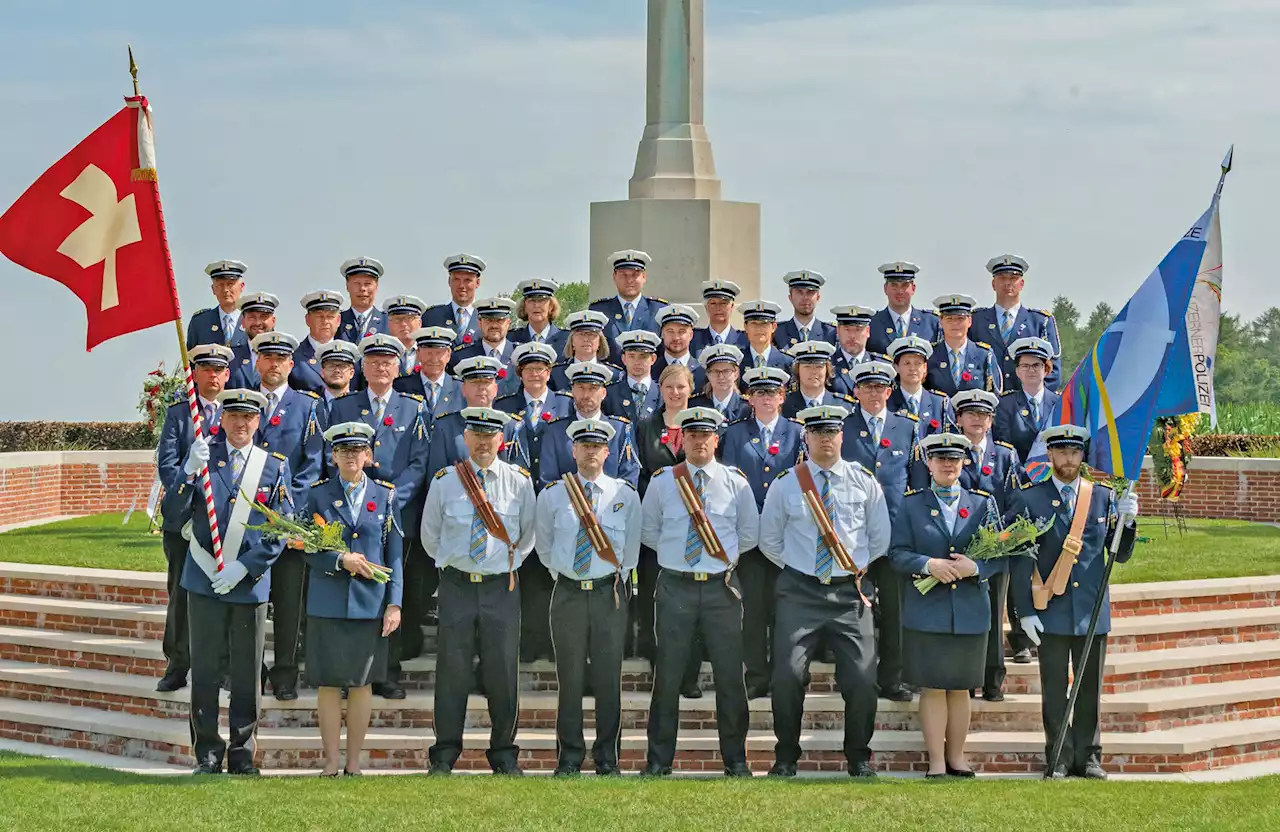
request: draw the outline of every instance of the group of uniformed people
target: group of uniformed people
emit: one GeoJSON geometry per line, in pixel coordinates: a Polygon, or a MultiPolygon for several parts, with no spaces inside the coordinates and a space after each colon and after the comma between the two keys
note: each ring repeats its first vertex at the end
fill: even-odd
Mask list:
{"type": "Polygon", "coordinates": [[[563,330],[555,280],[520,282],[520,299],[476,297],[486,263],[466,253],[445,258],[451,302],[434,306],[404,294],[375,305],[383,264],[363,256],[341,265],[346,291],[317,290],[301,298],[308,334],[302,340],[276,330],[277,297],[244,291],[245,264],[222,260],[207,267],[219,306],[195,314],[187,335],[198,403],[178,402],[169,411],[158,450],[170,595],[161,691],[192,685],[192,735],[199,772],[253,772],[253,736],[261,693],[294,700],[301,678],[317,689],[327,775],[357,774],[374,695],[402,699],[401,663],[423,651],[423,626],[435,606],[437,645],[432,773],[450,772],[461,754],[468,695],[478,688],[487,697],[491,728],[488,759],[495,773],[518,773],[519,662],[553,659],[558,677],[557,774],[576,774],[586,762],[582,697],[595,696],[594,771],[618,774],[622,661],[628,654],[650,659],[654,673],[645,774],[661,776],[673,769],[682,697],[699,697],[702,659],[710,660],[725,774],[747,777],[748,699],[771,694],[777,745],[773,776],[796,775],[806,685],[814,658],[831,660],[845,707],[845,751],[850,775],[869,778],[877,697],[919,703],[932,776],[973,776],[963,755],[971,695],[1003,699],[1005,603],[1015,661],[1030,661],[1031,644],[1040,644],[1046,732],[1072,720],[1064,774],[1102,777],[1097,718],[1102,648],[1090,654],[1085,695],[1066,716],[1066,679],[1101,583],[1103,548],[1120,527],[1127,558],[1137,506],[1080,477],[1085,432],[1052,424],[1059,348],[1052,315],[1020,305],[1027,261],[1007,254],[988,262],[997,303],[984,309],[966,295],[943,295],[931,310],[912,306],[918,267],[905,261],[881,265],[887,307],[835,306],[831,324],[816,316],[824,278],[811,270],[785,275],[792,317],[764,299],[739,303],[740,287],[721,279],[702,284],[708,327],[692,308],[643,294],[649,255],[630,249],[610,256],[617,293],[568,316],[563,330]],[[1018,516],[1056,519],[1035,563],[974,562],[962,554],[979,527],[1018,516]],[[263,520],[258,505],[343,526],[346,551],[311,553],[245,528],[263,520]],[[1045,440],[1054,472],[1048,483],[1029,483],[1021,466],[1037,436],[1045,440]],[[230,688],[230,746],[218,737],[218,686],[230,688]],[[263,665],[267,601],[273,623],[273,662],[263,665]],[[927,574],[943,584],[923,595],[911,583],[927,574]],[[338,754],[345,697],[346,765],[338,754]],[[207,504],[218,514],[218,535],[210,535],[207,504]]]}

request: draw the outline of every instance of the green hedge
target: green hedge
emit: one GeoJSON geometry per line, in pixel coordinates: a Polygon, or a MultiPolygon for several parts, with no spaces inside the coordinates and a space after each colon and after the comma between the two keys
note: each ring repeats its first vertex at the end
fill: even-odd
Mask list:
{"type": "Polygon", "coordinates": [[[144,422],[62,422],[44,421],[24,422],[0,422],[0,452],[60,451],[65,450],[150,450],[156,448],[154,435],[144,422]]]}

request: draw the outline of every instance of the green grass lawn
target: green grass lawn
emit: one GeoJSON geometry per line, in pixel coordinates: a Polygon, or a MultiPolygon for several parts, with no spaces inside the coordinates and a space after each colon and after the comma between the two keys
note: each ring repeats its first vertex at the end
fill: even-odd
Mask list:
{"type": "Polygon", "coordinates": [[[883,778],[872,785],[843,780],[776,782],[758,778],[752,782],[675,780],[648,783],[632,777],[604,782],[588,776],[572,781],[461,776],[439,781],[418,776],[325,780],[314,777],[241,779],[141,776],[0,752],[0,829],[150,830],[197,829],[251,830],[374,829],[565,830],[591,829],[648,830],[696,829],[843,830],[946,830],[952,832],[1019,829],[1046,832],[1061,830],[1267,830],[1280,828],[1280,777],[1225,784],[1000,780],[934,783],[883,778]]]}
{"type": "MultiPolygon", "coordinates": [[[[1113,581],[1119,583],[1280,574],[1280,527],[1236,521],[1189,520],[1186,531],[1180,533],[1173,523],[1155,517],[1141,520],[1141,535],[1149,540],[1138,543],[1132,560],[1114,570],[1113,581]]],[[[148,534],[145,514],[135,512],[127,526],[122,525],[123,514],[107,514],[66,521],[0,534],[0,561],[151,571],[164,571],[165,565],[159,535],[148,534]]]]}

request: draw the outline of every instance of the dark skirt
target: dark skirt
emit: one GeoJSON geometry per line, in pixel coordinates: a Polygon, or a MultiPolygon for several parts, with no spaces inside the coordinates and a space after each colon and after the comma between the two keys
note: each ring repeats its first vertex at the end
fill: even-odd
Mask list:
{"type": "Polygon", "coordinates": [[[943,690],[968,690],[983,686],[987,640],[987,634],[966,635],[927,632],[903,628],[903,681],[924,688],[943,690]]]}
{"type": "Polygon", "coordinates": [[[305,678],[311,687],[356,687],[385,682],[387,674],[388,638],[381,637],[383,619],[339,619],[307,616],[305,678]]]}

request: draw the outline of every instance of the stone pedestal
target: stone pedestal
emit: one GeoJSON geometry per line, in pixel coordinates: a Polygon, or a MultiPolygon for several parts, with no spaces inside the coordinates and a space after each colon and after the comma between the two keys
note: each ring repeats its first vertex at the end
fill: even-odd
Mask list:
{"type": "Polygon", "coordinates": [[[612,252],[633,247],[653,256],[644,293],[696,307],[701,315],[701,282],[713,279],[731,280],[743,288],[742,300],[754,300],[760,297],[760,204],[704,199],[631,199],[618,201],[592,203],[590,250],[591,298],[596,299],[616,292],[607,258],[612,252]]]}

